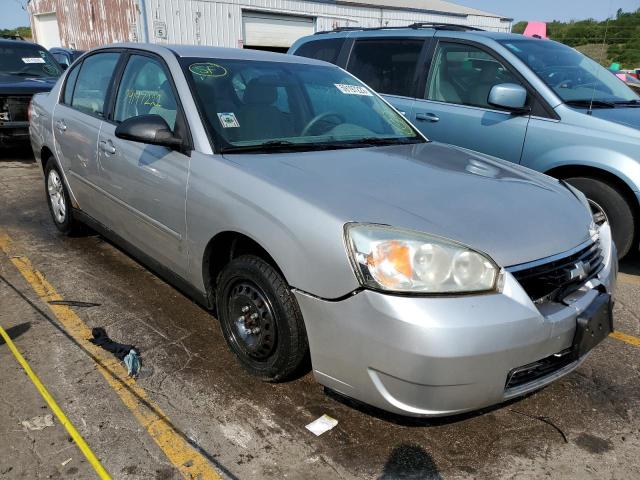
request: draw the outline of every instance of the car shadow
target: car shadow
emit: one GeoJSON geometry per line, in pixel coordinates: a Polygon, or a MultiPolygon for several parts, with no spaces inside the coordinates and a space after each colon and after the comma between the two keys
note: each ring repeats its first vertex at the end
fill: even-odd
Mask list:
{"type": "Polygon", "coordinates": [[[626,274],[640,276],[640,251],[636,251],[628,254],[620,263],[619,267],[619,271],[626,274]]]}
{"type": "Polygon", "coordinates": [[[4,161],[8,161],[24,163],[31,163],[35,162],[32,149],[27,143],[26,145],[8,146],[0,146],[0,162],[4,161]]]}
{"type": "Polygon", "coordinates": [[[442,477],[431,455],[421,446],[414,444],[403,444],[394,448],[383,468],[383,472],[378,478],[378,480],[441,480],[442,477]]]}

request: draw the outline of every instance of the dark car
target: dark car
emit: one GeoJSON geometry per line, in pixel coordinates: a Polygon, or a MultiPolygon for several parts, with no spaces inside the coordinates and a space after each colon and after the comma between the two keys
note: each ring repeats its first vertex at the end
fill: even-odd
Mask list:
{"type": "Polygon", "coordinates": [[[33,94],[50,90],[62,72],[61,67],[45,48],[37,44],[17,39],[0,39],[0,147],[18,142],[26,142],[29,138],[28,106],[33,94]]]}
{"type": "Polygon", "coordinates": [[[85,51],[59,47],[55,47],[48,50],[51,54],[64,70],[65,70],[76,60],[85,53],[85,51]]]}

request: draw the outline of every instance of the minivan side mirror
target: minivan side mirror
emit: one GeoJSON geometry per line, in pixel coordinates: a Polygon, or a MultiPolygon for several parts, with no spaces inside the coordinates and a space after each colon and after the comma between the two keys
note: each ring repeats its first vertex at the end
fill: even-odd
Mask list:
{"type": "Polygon", "coordinates": [[[160,145],[173,149],[177,149],[181,147],[183,143],[182,139],[173,133],[165,120],[160,115],[151,114],[149,115],[142,115],[130,118],[119,124],[115,131],[115,137],[123,139],[147,144],[160,145]]]}
{"type": "Polygon", "coordinates": [[[526,107],[527,93],[526,89],[520,85],[512,83],[501,83],[503,84],[494,85],[490,91],[488,98],[488,103],[491,105],[509,110],[515,113],[524,113],[530,111],[526,107]]]}

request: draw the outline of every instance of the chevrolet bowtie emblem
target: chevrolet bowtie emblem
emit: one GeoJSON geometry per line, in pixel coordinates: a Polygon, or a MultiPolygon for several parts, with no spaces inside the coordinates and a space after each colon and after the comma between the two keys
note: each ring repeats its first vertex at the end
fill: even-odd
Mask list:
{"type": "Polygon", "coordinates": [[[582,280],[586,278],[589,272],[590,266],[582,261],[580,261],[574,264],[574,268],[570,270],[569,274],[570,280],[582,280]]]}

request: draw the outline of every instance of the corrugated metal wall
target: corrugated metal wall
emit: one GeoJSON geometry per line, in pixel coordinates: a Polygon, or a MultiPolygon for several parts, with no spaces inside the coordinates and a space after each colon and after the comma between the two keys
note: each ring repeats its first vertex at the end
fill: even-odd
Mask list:
{"type": "Polygon", "coordinates": [[[385,26],[401,26],[416,22],[431,22],[454,23],[473,26],[496,31],[510,31],[512,22],[495,17],[469,16],[442,14],[433,14],[424,12],[343,5],[326,2],[286,0],[147,0],[151,41],[158,42],[211,45],[237,47],[243,39],[242,24],[242,11],[262,11],[281,14],[304,15],[316,18],[316,31],[330,30],[338,26],[374,27],[385,26]],[[161,29],[166,23],[166,38],[156,37],[154,30],[161,29]]]}
{"type": "MultiPolygon", "coordinates": [[[[139,17],[136,0],[31,0],[28,7],[32,15],[56,12],[62,44],[66,47],[84,50],[109,43],[140,40],[140,33],[139,17]]],[[[36,28],[34,29],[34,38],[37,42],[36,28]]],[[[35,23],[32,18],[32,29],[35,23]]]]}
{"type": "MultiPolygon", "coordinates": [[[[145,0],[149,41],[159,43],[197,44],[233,47],[241,46],[243,38],[242,25],[242,11],[252,11],[309,16],[316,19],[315,31],[330,30],[339,26],[375,27],[384,26],[401,26],[416,22],[431,22],[454,23],[480,27],[488,30],[510,31],[512,22],[495,17],[469,16],[450,14],[440,14],[394,9],[386,9],[321,2],[290,0],[145,0]]],[[[125,41],[142,41],[144,37],[140,17],[138,0],[31,0],[29,7],[32,14],[56,12],[63,46],[81,49],[86,49],[109,43],[125,41]]]]}

